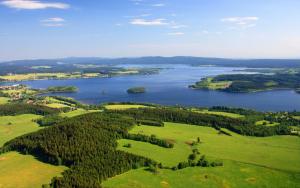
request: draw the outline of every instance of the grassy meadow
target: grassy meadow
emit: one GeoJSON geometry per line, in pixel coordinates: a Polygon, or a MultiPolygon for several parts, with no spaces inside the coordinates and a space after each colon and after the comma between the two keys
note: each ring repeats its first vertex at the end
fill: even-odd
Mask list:
{"type": "Polygon", "coordinates": [[[7,104],[9,102],[9,98],[5,97],[0,97],[0,105],[7,104]]]}
{"type": "Polygon", "coordinates": [[[42,128],[39,125],[33,121],[41,117],[41,116],[30,114],[22,114],[24,115],[10,116],[0,116],[0,147],[6,142],[16,137],[32,132],[36,131],[42,128]]]}
{"type": "Polygon", "coordinates": [[[81,74],[80,73],[76,74],[58,73],[31,73],[29,74],[14,74],[10,75],[0,76],[0,78],[5,80],[8,81],[14,81],[31,80],[46,79],[50,78],[49,79],[53,78],[58,79],[76,78],[80,78],[81,76],[81,74]]]}
{"type": "Polygon", "coordinates": [[[77,109],[69,112],[63,113],[62,113],[59,115],[63,117],[67,117],[69,118],[85,114],[95,112],[99,112],[99,110],[87,110],[80,108],[77,109]]]}
{"type": "Polygon", "coordinates": [[[52,178],[56,176],[60,176],[63,171],[66,170],[66,167],[60,166],[54,166],[49,164],[43,163],[39,161],[30,155],[23,155],[16,152],[11,152],[0,155],[0,188],[40,188],[44,184],[49,184],[52,178]]]}
{"type": "Polygon", "coordinates": [[[164,127],[137,126],[132,129],[131,133],[137,133],[149,135],[153,134],[160,138],[167,139],[174,143],[174,148],[164,148],[146,143],[123,139],[119,141],[119,149],[128,152],[148,157],[162,163],[165,166],[172,167],[183,161],[187,161],[188,155],[192,153],[192,148],[197,147],[201,154],[205,154],[208,159],[213,160],[220,160],[224,162],[224,167],[216,167],[202,168],[196,167],[177,171],[163,170],[157,175],[151,173],[144,170],[133,170],[125,174],[115,177],[104,183],[104,187],[183,187],[183,185],[190,187],[265,187],[271,187],[275,185],[280,185],[284,186],[289,183],[291,187],[297,187],[297,184],[300,180],[300,138],[295,136],[279,136],[259,138],[242,136],[229,131],[232,136],[222,135],[212,128],[173,123],[166,123],[164,127]],[[191,143],[199,137],[202,143],[191,147],[191,143]],[[123,145],[131,143],[131,148],[123,147],[123,145]]]}
{"type": "Polygon", "coordinates": [[[175,171],[163,169],[156,174],[151,173],[144,169],[132,170],[128,172],[112,178],[102,184],[104,188],[177,188],[181,188],[185,187],[192,188],[243,188],[266,187],[278,187],[297,188],[300,177],[289,173],[270,169],[258,166],[241,163],[228,160],[224,160],[224,167],[192,168],[188,168],[175,171]]]}
{"type": "Polygon", "coordinates": [[[276,126],[280,124],[276,122],[272,122],[265,120],[260,120],[262,121],[258,121],[254,124],[256,125],[260,125],[271,126],[276,126]]]}
{"type": "Polygon", "coordinates": [[[136,108],[145,108],[149,106],[134,104],[113,104],[111,105],[105,105],[105,108],[109,110],[124,110],[136,108]]]}
{"type": "Polygon", "coordinates": [[[204,109],[206,110],[201,110],[195,109],[197,110],[191,110],[194,112],[206,114],[218,115],[232,118],[243,118],[246,116],[238,114],[234,113],[224,112],[215,111],[211,111],[204,109]]]}
{"type": "Polygon", "coordinates": [[[204,79],[199,82],[198,82],[194,85],[192,85],[192,88],[199,89],[206,89],[215,90],[228,88],[232,83],[231,81],[221,81],[215,82],[214,83],[213,78],[209,77],[204,79]]]}

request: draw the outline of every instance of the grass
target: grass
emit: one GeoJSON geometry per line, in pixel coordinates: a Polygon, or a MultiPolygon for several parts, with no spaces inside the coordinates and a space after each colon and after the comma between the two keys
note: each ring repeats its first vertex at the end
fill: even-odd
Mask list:
{"type": "Polygon", "coordinates": [[[66,167],[60,166],[54,166],[49,164],[43,163],[39,161],[30,155],[23,155],[16,152],[11,152],[0,155],[0,188],[40,188],[44,184],[49,184],[52,178],[56,176],[60,176],[63,171],[66,170],[66,167]]]}
{"type": "Polygon", "coordinates": [[[59,115],[63,117],[67,117],[69,118],[85,114],[95,112],[101,112],[98,110],[87,110],[79,108],[79,109],[74,110],[69,112],[63,113],[62,113],[59,115]]]}
{"type": "Polygon", "coordinates": [[[105,108],[109,110],[123,110],[137,108],[147,108],[148,106],[143,105],[127,104],[115,104],[111,105],[105,105],[105,108]]]}
{"type": "Polygon", "coordinates": [[[295,119],[300,120],[300,116],[294,116],[295,119]]]}
{"type": "Polygon", "coordinates": [[[41,116],[30,114],[23,114],[25,115],[11,116],[0,116],[0,147],[6,142],[16,137],[32,132],[36,131],[42,128],[38,126],[38,124],[32,121],[33,120],[40,118],[41,116]]]}
{"type": "Polygon", "coordinates": [[[179,171],[163,170],[157,175],[152,174],[142,169],[134,170],[116,177],[104,183],[104,187],[205,187],[297,187],[300,180],[300,138],[295,136],[278,136],[259,138],[242,136],[229,131],[233,136],[220,135],[213,128],[171,123],[165,123],[165,127],[137,126],[132,129],[130,133],[139,133],[147,135],[155,134],[159,138],[167,139],[174,142],[174,148],[168,149],[145,143],[125,139],[119,140],[119,149],[128,152],[148,157],[162,163],[164,166],[173,166],[182,161],[186,161],[188,156],[191,152],[192,147],[189,145],[199,137],[202,143],[196,146],[199,150],[201,154],[205,154],[209,160],[213,160],[218,159],[224,162],[224,167],[208,168],[189,168],[179,171]],[[128,148],[122,146],[127,143],[131,143],[132,147],[128,148]]]}
{"type": "Polygon", "coordinates": [[[49,104],[44,105],[47,106],[51,108],[59,108],[70,107],[64,104],[58,103],[51,103],[49,104]]]}
{"type": "Polygon", "coordinates": [[[258,121],[254,124],[259,126],[261,125],[270,126],[276,126],[280,124],[281,123],[266,121],[268,120],[260,120],[262,121],[258,121]]]}
{"type": "Polygon", "coordinates": [[[201,81],[196,83],[193,87],[193,88],[200,89],[206,89],[215,90],[228,88],[232,83],[231,81],[222,81],[214,82],[212,77],[207,77],[209,78],[206,78],[202,80],[201,81]]]}
{"type": "Polygon", "coordinates": [[[214,111],[204,110],[193,110],[193,112],[201,113],[206,114],[210,114],[224,116],[232,118],[243,118],[246,116],[242,115],[233,113],[223,112],[214,111]]]}
{"type": "Polygon", "coordinates": [[[5,80],[8,81],[14,81],[31,80],[48,79],[66,79],[75,78],[79,78],[81,77],[81,73],[74,73],[70,74],[66,73],[32,73],[28,74],[14,74],[10,75],[0,76],[0,78],[5,80]]]}
{"type": "Polygon", "coordinates": [[[214,187],[221,188],[237,188],[244,187],[242,188],[265,187],[285,187],[294,188],[298,187],[299,176],[294,176],[290,174],[283,172],[265,168],[226,160],[223,167],[209,168],[188,168],[176,171],[166,170],[160,170],[158,174],[149,173],[149,172],[143,169],[133,170],[110,179],[103,183],[103,187],[108,188],[159,188],[166,188],[170,187],[175,188],[180,188],[184,187],[193,188],[210,188],[214,187]]]}
{"type": "Polygon", "coordinates": [[[231,136],[219,135],[215,129],[208,127],[195,126],[173,123],[165,123],[165,127],[137,126],[130,132],[135,133],[139,133],[147,135],[153,134],[160,138],[172,140],[175,142],[175,147],[171,149],[167,149],[152,145],[151,149],[147,143],[139,143],[138,146],[136,142],[129,140],[120,140],[120,144],[119,149],[150,157],[168,165],[176,164],[186,158],[191,152],[191,147],[186,143],[190,143],[200,137],[202,143],[198,145],[199,151],[208,157],[216,159],[225,159],[258,165],[263,165],[269,167],[283,170],[300,172],[300,138],[292,136],[281,136],[265,137],[261,138],[257,137],[248,137],[239,135],[229,131],[233,135],[231,136]],[[120,146],[127,142],[132,143],[132,148],[125,148],[120,146]]]}
{"type": "Polygon", "coordinates": [[[7,104],[9,102],[9,98],[5,97],[0,97],[0,105],[7,104]]]}
{"type": "Polygon", "coordinates": [[[3,90],[2,92],[9,95],[10,96],[14,95],[15,94],[20,94],[18,93],[22,94],[33,95],[37,93],[37,91],[25,88],[21,89],[9,90],[3,90]]]}

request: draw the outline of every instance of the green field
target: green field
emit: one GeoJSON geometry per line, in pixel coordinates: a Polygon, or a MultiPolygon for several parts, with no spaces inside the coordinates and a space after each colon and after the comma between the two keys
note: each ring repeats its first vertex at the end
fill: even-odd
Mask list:
{"type": "Polygon", "coordinates": [[[18,74],[10,75],[0,76],[0,78],[5,80],[8,81],[14,81],[31,80],[48,79],[54,79],[52,78],[59,79],[65,79],[76,78],[80,78],[81,76],[81,74],[79,73],[74,73],[70,74],[66,73],[32,73],[28,74],[18,74]]]}
{"type": "Polygon", "coordinates": [[[294,116],[294,118],[300,120],[300,116],[294,116]]]}
{"type": "Polygon", "coordinates": [[[185,187],[190,188],[230,188],[234,188],[275,187],[297,188],[300,180],[299,175],[295,177],[291,174],[279,171],[257,166],[225,160],[223,167],[195,168],[188,168],[176,171],[166,170],[159,170],[158,174],[151,173],[143,169],[133,170],[110,179],[103,183],[103,187],[108,188],[181,188],[185,187]]]}
{"type": "Polygon", "coordinates": [[[115,104],[111,105],[105,105],[105,108],[109,110],[123,110],[137,108],[145,108],[148,106],[143,105],[127,104],[115,104]]]}
{"type": "Polygon", "coordinates": [[[144,156],[146,156],[159,162],[166,166],[173,166],[182,161],[186,161],[188,156],[191,152],[191,146],[189,145],[199,137],[202,143],[196,146],[199,150],[201,154],[205,154],[209,160],[221,160],[225,163],[223,167],[207,168],[202,168],[198,167],[185,169],[181,171],[162,170],[161,174],[157,175],[152,174],[143,170],[134,170],[122,175],[116,177],[104,183],[104,186],[113,187],[160,187],[182,187],[183,184],[192,187],[206,186],[211,187],[246,187],[248,186],[271,187],[275,185],[286,185],[285,183],[290,183],[290,187],[295,187],[300,180],[300,138],[291,136],[282,136],[266,137],[262,138],[241,136],[231,132],[232,136],[221,135],[213,128],[171,123],[166,123],[164,127],[137,126],[130,132],[148,135],[153,134],[160,138],[167,139],[175,143],[174,148],[168,149],[146,143],[123,139],[119,141],[119,149],[125,151],[144,156]],[[127,143],[131,143],[132,147],[128,148],[122,146],[127,143]],[[173,186],[161,185],[165,181],[173,186]],[[199,181],[192,180],[194,176],[199,177],[199,181]],[[206,174],[209,178],[203,178],[206,174]],[[211,182],[207,184],[206,181],[211,182]]]}
{"type": "Polygon", "coordinates": [[[5,97],[0,97],[0,105],[7,104],[9,102],[9,98],[5,97]]]}
{"type": "Polygon", "coordinates": [[[243,118],[246,116],[242,115],[233,113],[225,112],[212,111],[206,110],[193,110],[193,112],[203,113],[204,114],[210,114],[224,116],[232,118],[243,118]]]}
{"type": "Polygon", "coordinates": [[[214,79],[210,77],[206,78],[205,78],[198,82],[194,85],[190,86],[191,88],[200,89],[206,89],[215,90],[228,88],[232,83],[231,81],[220,81],[216,82],[212,80],[214,79]]]}
{"type": "Polygon", "coordinates": [[[262,121],[258,121],[254,124],[256,125],[260,125],[271,126],[276,126],[280,124],[276,122],[272,122],[272,123],[266,120],[260,120],[262,121]]]}
{"type": "Polygon", "coordinates": [[[60,174],[67,168],[60,166],[55,166],[40,162],[30,155],[22,155],[16,152],[11,152],[0,155],[0,188],[40,188],[44,184],[49,184],[52,178],[56,176],[60,176],[60,174]]]}
{"type": "Polygon", "coordinates": [[[63,117],[67,117],[69,118],[74,117],[76,116],[85,114],[95,112],[99,112],[99,110],[87,110],[79,108],[79,109],[74,110],[66,113],[62,113],[59,115],[63,117]]]}
{"type": "Polygon", "coordinates": [[[11,116],[0,116],[0,147],[6,142],[18,136],[20,136],[24,134],[36,131],[42,128],[38,126],[38,124],[32,121],[33,120],[40,118],[41,116],[30,114],[23,114],[25,115],[11,116]]]}
{"type": "Polygon", "coordinates": [[[51,108],[57,108],[60,109],[58,108],[70,107],[64,104],[58,103],[51,103],[49,104],[45,104],[45,106],[47,106],[51,108]]]}

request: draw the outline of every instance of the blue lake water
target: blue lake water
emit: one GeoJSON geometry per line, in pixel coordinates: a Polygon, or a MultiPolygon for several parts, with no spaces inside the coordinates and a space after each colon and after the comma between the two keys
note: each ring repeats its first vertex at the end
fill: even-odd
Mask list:
{"type": "MultiPolygon", "coordinates": [[[[241,68],[219,67],[194,67],[186,65],[147,65],[150,67],[159,67],[163,68],[159,74],[148,75],[123,76],[108,78],[78,79],[70,80],[44,80],[19,82],[30,86],[34,88],[46,88],[50,86],[74,85],[80,89],[77,93],[63,93],[54,95],[67,96],[88,104],[97,104],[105,102],[146,102],[169,105],[202,106],[202,107],[219,106],[225,106],[249,108],[264,111],[285,111],[300,110],[300,95],[291,90],[282,90],[253,93],[228,93],[216,91],[192,90],[187,87],[204,77],[222,74],[244,73],[241,68]],[[143,94],[127,94],[126,89],[137,86],[142,86],[146,88],[147,92],[143,94]]],[[[121,65],[125,67],[138,67],[146,65],[121,65]]]]}

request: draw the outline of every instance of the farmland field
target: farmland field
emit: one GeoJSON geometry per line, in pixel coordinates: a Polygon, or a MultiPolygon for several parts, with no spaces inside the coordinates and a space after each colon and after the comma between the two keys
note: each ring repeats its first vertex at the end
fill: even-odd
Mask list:
{"type": "Polygon", "coordinates": [[[87,110],[79,108],[77,109],[69,112],[63,113],[62,113],[59,115],[63,117],[67,117],[69,118],[85,114],[94,112],[98,112],[100,110],[87,110]]]}
{"type": "Polygon", "coordinates": [[[213,160],[221,160],[225,163],[223,167],[195,168],[188,168],[181,171],[162,170],[158,175],[154,175],[144,170],[134,170],[122,175],[116,177],[104,183],[104,186],[111,187],[128,187],[132,186],[139,187],[154,187],[158,186],[165,187],[166,183],[173,187],[181,187],[184,183],[190,187],[205,186],[205,182],[210,181],[209,187],[247,187],[256,185],[262,187],[270,187],[273,185],[285,185],[284,183],[278,184],[279,180],[285,182],[289,182],[291,187],[296,187],[297,183],[300,179],[300,165],[299,161],[300,155],[300,138],[291,136],[278,136],[261,138],[241,136],[229,131],[232,136],[221,135],[215,130],[211,128],[172,123],[166,123],[165,127],[137,126],[130,132],[149,135],[153,134],[160,138],[167,139],[175,143],[174,148],[168,149],[146,143],[123,139],[119,141],[119,149],[140,155],[148,157],[162,163],[165,166],[172,167],[183,161],[187,161],[187,157],[191,152],[191,148],[190,144],[199,137],[202,143],[196,146],[199,150],[201,154],[205,154],[208,159],[213,160]],[[123,145],[131,143],[131,148],[123,147],[123,145]],[[193,181],[198,179],[200,181],[193,181]]]}
{"type": "Polygon", "coordinates": [[[109,110],[123,110],[137,108],[143,108],[148,107],[144,105],[128,104],[114,104],[112,105],[105,105],[105,108],[109,110]]]}
{"type": "Polygon", "coordinates": [[[41,116],[30,114],[22,114],[24,115],[12,116],[0,116],[0,147],[6,142],[18,136],[24,135],[24,134],[36,131],[42,128],[36,123],[32,121],[41,117],[41,116]]]}
{"type": "Polygon", "coordinates": [[[0,97],[0,105],[8,103],[9,99],[9,98],[4,97],[0,97]]]}
{"type": "Polygon", "coordinates": [[[0,155],[0,188],[40,188],[44,184],[49,184],[52,178],[56,176],[60,176],[60,174],[67,168],[62,166],[54,166],[49,164],[43,163],[39,161],[30,155],[23,155],[16,152],[11,152],[0,155]]]}
{"type": "Polygon", "coordinates": [[[242,115],[233,113],[225,112],[214,111],[204,110],[192,110],[195,112],[206,114],[210,114],[224,116],[232,118],[243,118],[246,116],[242,115]]]}

